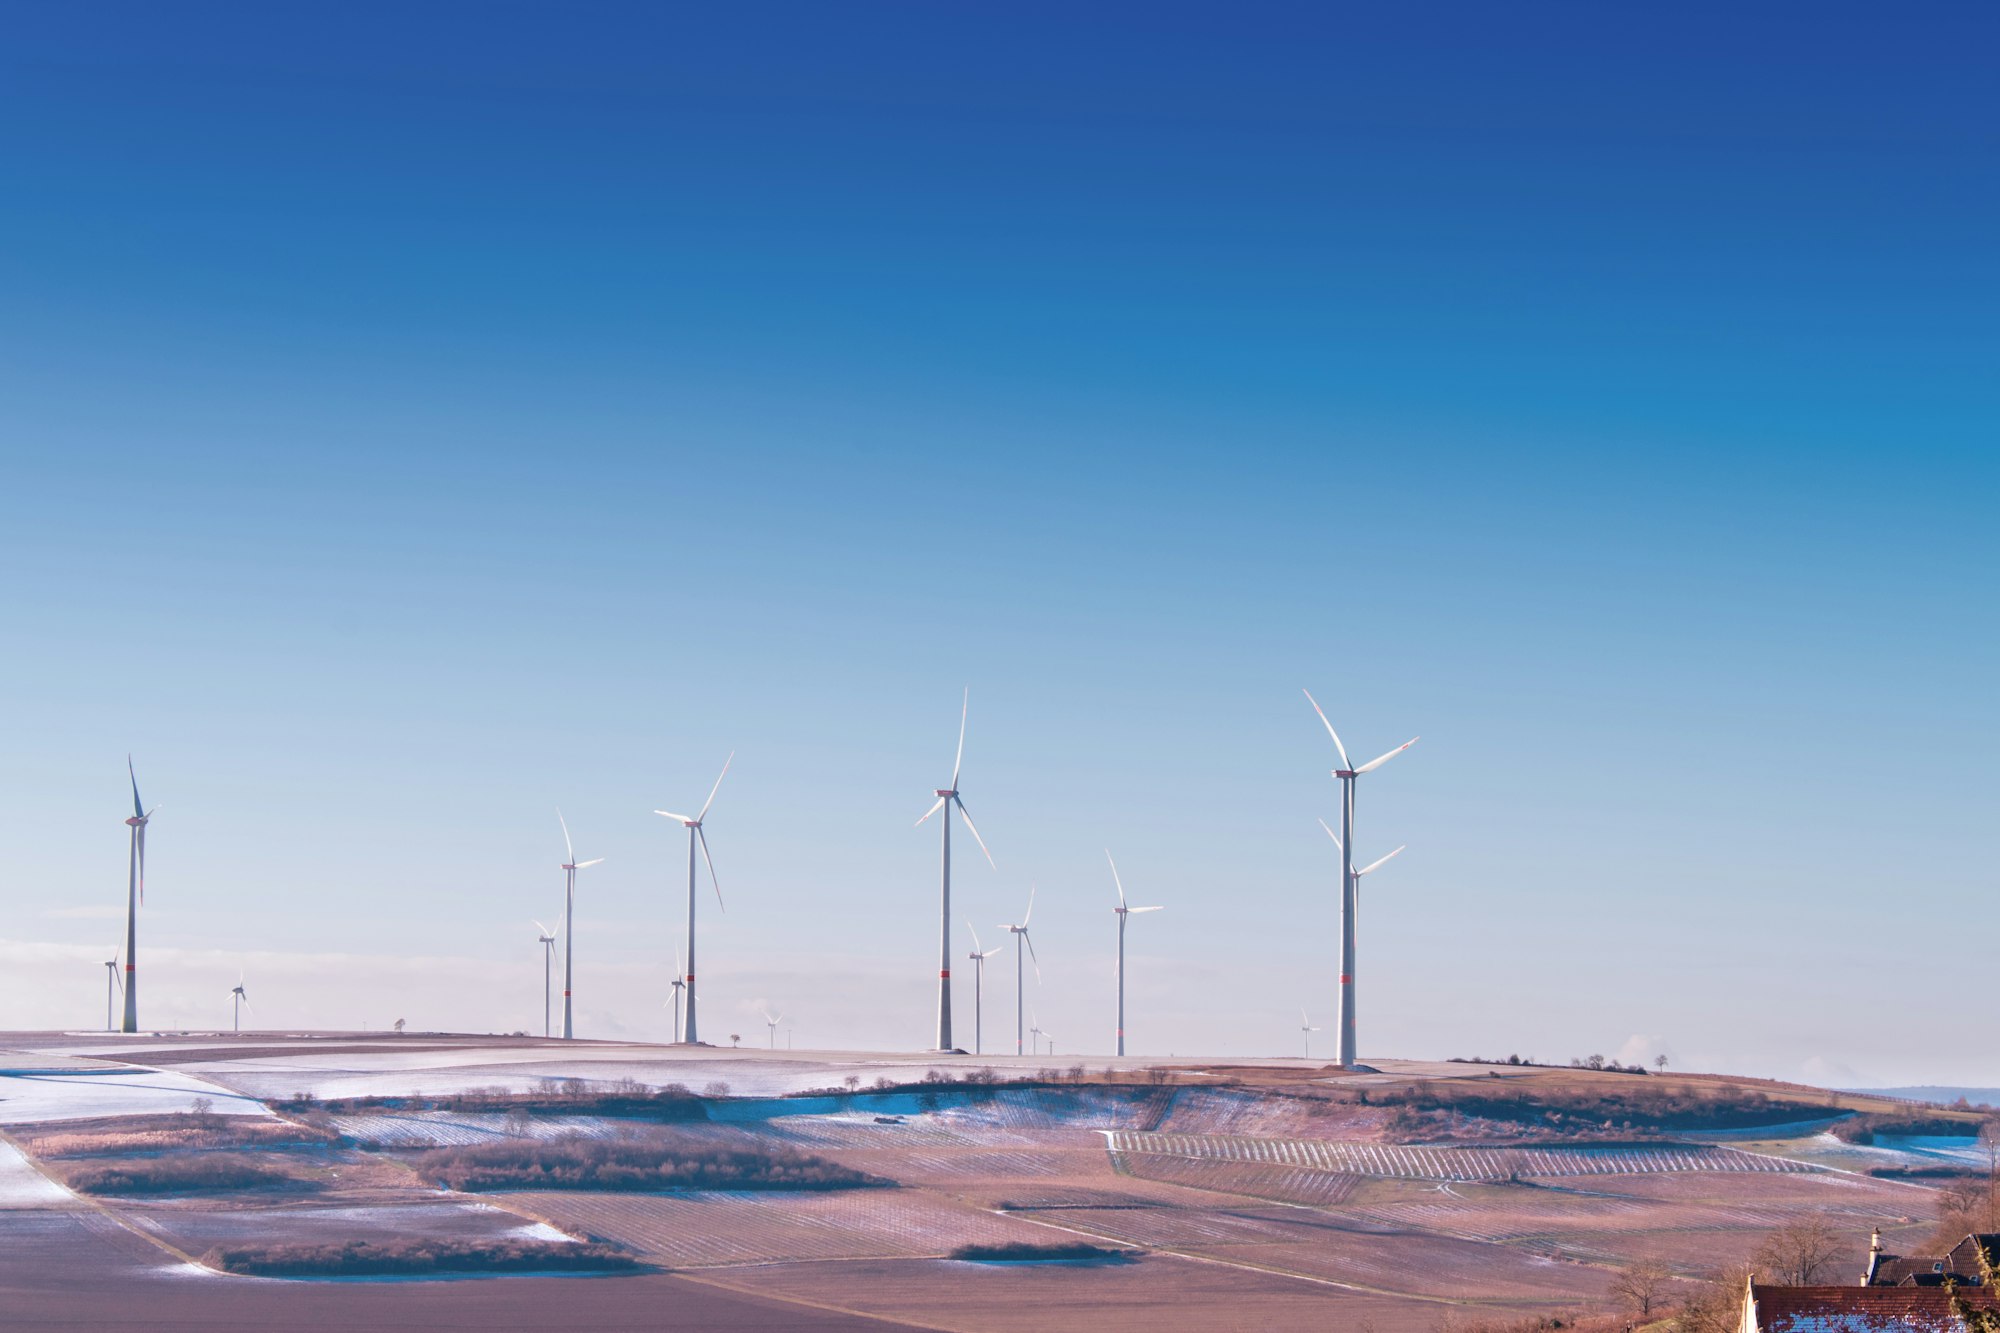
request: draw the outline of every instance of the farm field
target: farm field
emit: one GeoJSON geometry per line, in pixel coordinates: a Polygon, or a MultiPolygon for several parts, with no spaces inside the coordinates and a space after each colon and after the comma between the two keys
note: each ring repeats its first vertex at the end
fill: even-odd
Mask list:
{"type": "Polygon", "coordinates": [[[89,1327],[178,1327],[257,1326],[276,1309],[347,1325],[506,1328],[537,1326],[760,1328],[911,1326],[985,1331],[1048,1327],[1049,1318],[1110,1328],[1359,1328],[1430,1333],[1448,1317],[1605,1311],[1620,1268],[1642,1258],[1664,1260],[1687,1283],[1750,1254],[1776,1226],[1822,1213],[1858,1260],[1873,1226],[1895,1247],[1925,1237],[1940,1211],[1937,1190],[1844,1168],[1955,1159],[1965,1152],[1952,1138],[1857,1148],[1823,1133],[1827,1118],[1890,1105],[1848,1095],[1713,1080],[1388,1062],[1378,1072],[1349,1076],[1294,1060],[1217,1066],[1112,1061],[1081,1074],[1001,1059],[699,1049],[447,1036],[166,1034],[142,1038],[29,1034],[0,1053],[0,1296],[32,1328],[76,1292],[89,1327]],[[649,1266],[639,1274],[339,1282],[230,1276],[200,1262],[215,1245],[437,1242],[485,1245],[517,1240],[605,1242],[649,1266]],[[614,1153],[657,1161],[823,1159],[819,1187],[754,1189],[565,1184],[462,1194],[441,1187],[441,1163],[493,1148],[571,1164],[614,1153]],[[1570,1109],[1657,1091],[1664,1105],[1747,1107],[1773,1123],[1701,1137],[1627,1131],[1615,1141],[1485,1118],[1467,1123],[1500,1140],[1411,1138],[1411,1129],[1450,1128],[1453,1087],[1489,1108],[1516,1099],[1570,1109]],[[950,1259],[959,1245],[1052,1244],[1082,1239],[1124,1250],[1122,1260],[999,1264],[950,1259]],[[203,1167],[235,1160],[278,1173],[268,1185],[200,1187],[203,1167]],[[138,1192],[78,1195],[109,1168],[138,1192]],[[1818,1094],[1826,1103],[1817,1121],[1792,1112],[1818,1094]]]}

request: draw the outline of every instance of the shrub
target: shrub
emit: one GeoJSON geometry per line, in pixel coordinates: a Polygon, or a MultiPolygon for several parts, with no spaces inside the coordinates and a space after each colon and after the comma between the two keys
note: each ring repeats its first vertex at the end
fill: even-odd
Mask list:
{"type": "Polygon", "coordinates": [[[70,1188],[89,1193],[115,1195],[180,1193],[199,1191],[289,1188],[310,1188],[312,1184],[235,1154],[206,1153],[112,1162],[82,1162],[69,1167],[63,1173],[70,1188]]]}
{"type": "Polygon", "coordinates": [[[208,1266],[242,1274],[278,1277],[417,1275],[455,1272],[583,1271],[629,1271],[642,1266],[635,1257],[605,1244],[507,1240],[471,1241],[430,1238],[407,1238],[376,1242],[360,1241],[326,1244],[221,1245],[202,1256],[208,1266]]]}
{"type": "Polygon", "coordinates": [[[470,1191],[522,1189],[641,1191],[672,1189],[757,1190],[823,1190],[892,1186],[894,1182],[795,1150],[756,1151],[642,1141],[568,1138],[549,1141],[514,1141],[437,1150],[416,1159],[418,1172],[451,1188],[470,1191]]]}
{"type": "Polygon", "coordinates": [[[1065,1261],[1088,1260],[1122,1260],[1129,1257],[1128,1251],[1082,1242],[1058,1242],[1052,1243],[1008,1242],[963,1244],[950,1251],[948,1257],[953,1259],[984,1262],[1065,1261]]]}

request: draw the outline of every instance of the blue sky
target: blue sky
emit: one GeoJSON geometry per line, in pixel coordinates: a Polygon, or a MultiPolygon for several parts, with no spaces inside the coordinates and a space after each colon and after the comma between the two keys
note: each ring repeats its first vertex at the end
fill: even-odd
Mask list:
{"type": "Polygon", "coordinates": [[[1170,906],[1132,932],[1135,1051],[1286,1052],[1301,1004],[1332,1027],[1331,748],[1298,693],[1310,685],[1358,751],[1425,737],[1364,793],[1362,852],[1412,847],[1370,884],[1363,922],[1363,1054],[1652,1052],[1711,1067],[1840,1081],[2000,1082],[1983,1053],[1912,1049],[1908,1033],[1983,998],[1943,940],[1991,934],[1996,334],[1993,12],[1973,7],[1763,9],[1184,7],[578,7],[17,7],[0,72],[0,688],[13,706],[0,782],[0,1024],[89,1022],[123,887],[123,755],[161,805],[141,957],[160,1022],[217,1022],[239,966],[272,1024],[518,1027],[540,1019],[533,930],[559,896],[557,804],[603,867],[585,873],[578,941],[585,1032],[664,1036],[658,1000],[678,934],[678,830],[648,812],[698,799],[729,750],[739,756],[709,825],[731,911],[703,916],[709,1015],[787,1008],[803,1045],[921,1046],[928,1032],[936,845],[909,825],[947,774],[960,689],[973,695],[965,788],[1001,870],[960,862],[961,914],[987,932],[1037,884],[1045,980],[1031,1001],[1067,1051],[1109,1050],[1110,845],[1137,896],[1170,906]]]}

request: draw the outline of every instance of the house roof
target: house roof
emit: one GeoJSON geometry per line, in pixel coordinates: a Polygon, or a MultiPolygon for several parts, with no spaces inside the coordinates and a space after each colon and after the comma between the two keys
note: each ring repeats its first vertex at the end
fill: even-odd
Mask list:
{"type": "MultiPolygon", "coordinates": [[[[1751,1283],[1749,1293],[1757,1314],[1755,1328],[1761,1333],[1964,1333],[1964,1325],[1951,1311],[1951,1292],[1936,1287],[1778,1286],[1751,1283]]],[[[1958,1293],[1972,1308],[2000,1312],[2000,1294],[1989,1288],[1968,1288],[1958,1293]]]]}

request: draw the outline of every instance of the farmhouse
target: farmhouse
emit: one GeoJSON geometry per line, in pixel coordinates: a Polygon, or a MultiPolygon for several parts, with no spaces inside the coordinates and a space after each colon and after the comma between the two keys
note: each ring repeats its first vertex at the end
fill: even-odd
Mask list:
{"type": "Polygon", "coordinates": [[[1883,1251],[1878,1230],[1871,1237],[1868,1265],[1863,1276],[1863,1285],[1874,1287],[1960,1287],[1985,1285],[1989,1274],[2000,1261],[2000,1233],[1971,1233],[1941,1256],[1897,1256],[1883,1251]]]}
{"type": "Polygon", "coordinates": [[[1748,1285],[1738,1333],[1967,1333],[1968,1323],[1953,1310],[1955,1299],[1973,1310],[2000,1316],[2000,1300],[1991,1288],[1982,1287],[1960,1293],[1938,1286],[1777,1286],[1752,1282],[1748,1285]]]}

